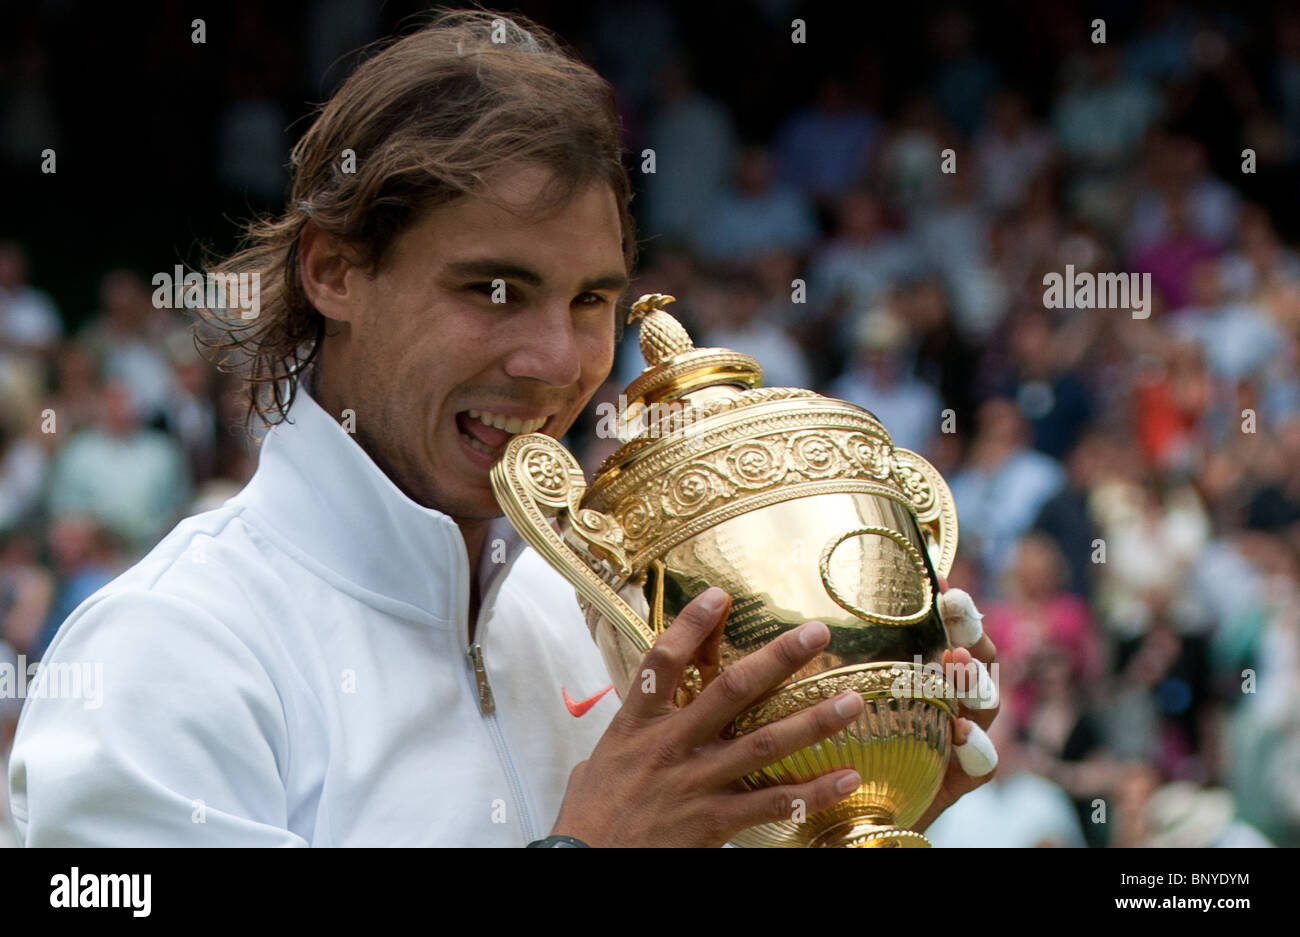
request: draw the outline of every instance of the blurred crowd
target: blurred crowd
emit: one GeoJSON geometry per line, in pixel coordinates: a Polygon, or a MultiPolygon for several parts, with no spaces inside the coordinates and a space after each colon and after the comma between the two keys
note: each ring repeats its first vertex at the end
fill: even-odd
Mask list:
{"type": "Polygon", "coordinates": [[[240,488],[256,466],[255,434],[246,433],[237,381],[219,373],[198,353],[190,326],[171,311],[154,307],[151,289],[136,271],[111,269],[102,279],[98,309],[84,327],[69,337],[51,297],[28,281],[26,254],[17,242],[0,242],[0,667],[1,671],[0,744],[7,753],[22,700],[13,695],[19,667],[30,673],[62,622],[78,605],[150,549],[183,516],[216,507],[240,488]]]}
{"type": "MultiPolygon", "coordinates": [[[[1092,16],[1069,12],[1040,25],[1048,66],[1033,87],[1005,56],[988,52],[977,15],[952,7],[924,14],[925,66],[887,97],[871,56],[815,66],[805,99],[763,121],[760,102],[703,84],[709,54],[687,37],[689,6],[636,0],[609,4],[564,34],[616,85],[624,115],[643,249],[632,293],[667,292],[698,345],[729,346],[758,358],[769,386],[807,386],[868,408],[902,445],[924,454],[950,482],[960,518],[960,551],[950,582],[972,593],[998,650],[1002,713],[992,730],[1002,758],[997,778],[950,809],[930,831],[936,845],[1300,845],[1300,253],[1293,247],[1300,161],[1300,14],[1281,6],[1247,25],[1225,13],[1154,2],[1104,43],[1090,42],[1092,16]],[[1149,318],[1129,309],[1046,308],[1043,276],[1074,271],[1150,273],[1149,318]]],[[[94,314],[59,309],[30,277],[21,240],[0,246],[0,653],[35,658],[74,605],[147,550],[178,517],[219,502],[247,479],[257,459],[233,385],[201,360],[178,313],[155,309],[139,271],[104,271],[94,314]]],[[[227,184],[276,190],[287,150],[268,139],[284,123],[235,114],[230,140],[261,134],[266,146],[230,147],[227,184]]],[[[641,367],[632,328],[610,380],[570,439],[589,472],[617,445],[595,434],[594,405],[613,400],[641,367]]],[[[779,45],[803,3],[755,3],[779,45]]],[[[380,28],[357,14],[320,34],[346,47],[380,28]]]]}

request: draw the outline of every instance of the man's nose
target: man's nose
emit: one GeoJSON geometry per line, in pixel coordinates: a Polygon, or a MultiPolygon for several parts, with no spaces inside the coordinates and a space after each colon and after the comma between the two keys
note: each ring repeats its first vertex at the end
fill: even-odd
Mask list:
{"type": "Polygon", "coordinates": [[[518,328],[517,344],[507,359],[505,369],[510,377],[535,379],[554,386],[568,386],[577,382],[581,375],[582,358],[578,337],[568,304],[562,301],[537,305],[527,317],[515,320],[509,327],[518,328]]]}

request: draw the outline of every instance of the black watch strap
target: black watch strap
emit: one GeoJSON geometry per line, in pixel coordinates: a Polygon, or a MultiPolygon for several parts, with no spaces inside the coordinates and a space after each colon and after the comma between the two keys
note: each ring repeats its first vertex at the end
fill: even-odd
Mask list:
{"type": "Polygon", "coordinates": [[[529,843],[527,848],[590,848],[588,844],[576,838],[565,835],[550,835],[542,839],[529,843]]]}

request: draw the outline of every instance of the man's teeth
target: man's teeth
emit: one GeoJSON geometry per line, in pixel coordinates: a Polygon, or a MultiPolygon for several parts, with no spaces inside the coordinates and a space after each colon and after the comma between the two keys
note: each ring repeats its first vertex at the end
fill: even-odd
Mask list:
{"type": "MultiPolygon", "coordinates": [[[[488,426],[499,429],[511,434],[530,433],[540,429],[546,422],[546,418],[535,419],[526,421],[516,417],[510,417],[485,411],[471,410],[467,411],[469,417],[476,419],[488,426]]],[[[484,447],[483,451],[490,452],[494,451],[484,447]]]]}
{"type": "Polygon", "coordinates": [[[487,455],[492,456],[497,455],[498,450],[492,449],[485,444],[465,433],[460,433],[461,437],[470,447],[487,455]]]}

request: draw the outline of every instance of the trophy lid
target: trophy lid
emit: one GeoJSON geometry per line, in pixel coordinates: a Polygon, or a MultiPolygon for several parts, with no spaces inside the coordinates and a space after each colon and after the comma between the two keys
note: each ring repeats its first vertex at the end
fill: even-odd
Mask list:
{"type": "Polygon", "coordinates": [[[640,344],[647,368],[627,386],[614,428],[621,445],[602,462],[581,499],[582,508],[610,515],[618,522],[628,562],[635,569],[695,531],[766,504],[826,491],[849,491],[882,496],[903,503],[924,527],[945,528],[934,567],[947,572],[956,545],[955,512],[941,476],[917,454],[895,447],[886,428],[866,409],[801,388],[762,387],[762,368],[752,357],[727,348],[697,348],[683,326],[662,308],[675,300],[667,294],[645,294],[633,305],[628,321],[642,320],[640,344]]]}
{"type": "Polygon", "coordinates": [[[681,401],[686,408],[705,399],[734,396],[741,391],[761,386],[763,374],[760,364],[751,356],[726,348],[697,348],[687,332],[677,319],[662,309],[676,298],[666,294],[645,294],[632,306],[628,323],[641,319],[640,348],[647,368],[627,386],[625,393],[626,408],[619,435],[623,443],[648,430],[668,428],[653,426],[660,414],[680,415],[682,411],[656,406],[681,401]],[[720,389],[707,394],[699,393],[711,388],[720,389]]]}

